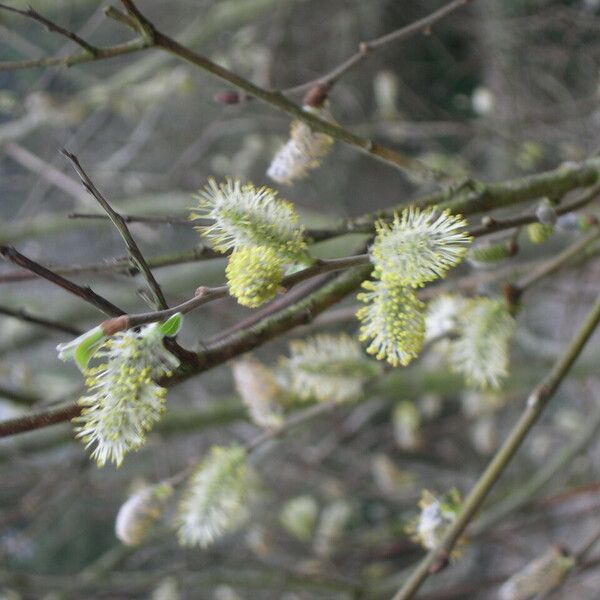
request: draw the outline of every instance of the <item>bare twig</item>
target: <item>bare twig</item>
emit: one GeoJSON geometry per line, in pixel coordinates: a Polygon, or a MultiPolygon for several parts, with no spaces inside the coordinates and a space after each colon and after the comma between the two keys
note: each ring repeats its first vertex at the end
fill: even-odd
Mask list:
{"type": "Polygon", "coordinates": [[[136,31],[142,34],[146,44],[163,50],[198,67],[217,78],[279,110],[307,124],[316,131],[320,131],[369,155],[401,170],[414,173],[426,179],[447,179],[444,175],[431,169],[419,161],[385,146],[361,137],[338,125],[325,120],[305,110],[290,100],[279,91],[270,91],[261,87],[217,64],[183,45],[158,30],[141,12],[131,0],[120,0],[137,24],[136,31]]]}
{"type": "Polygon", "coordinates": [[[75,33],[48,19],[30,7],[26,10],[23,10],[8,6],[9,5],[0,4],[0,9],[22,15],[36,21],[46,27],[49,31],[57,33],[69,39],[82,48],[93,58],[97,58],[98,54],[100,50],[83,39],[75,33]]]}
{"type": "Polygon", "coordinates": [[[0,315],[3,315],[14,318],[50,329],[77,336],[81,334],[81,330],[77,327],[35,315],[30,313],[24,309],[15,309],[4,306],[0,306],[0,315]]]}
{"type": "MultiPolygon", "coordinates": [[[[309,323],[316,316],[354,291],[371,271],[370,266],[359,269],[353,269],[341,275],[312,293],[305,296],[276,314],[270,315],[252,326],[227,337],[205,345],[202,351],[193,356],[195,360],[188,360],[172,376],[160,381],[161,386],[169,387],[224,363],[233,358],[251,350],[295,327],[309,323]]],[[[75,401],[47,411],[41,411],[27,416],[0,422],[0,437],[8,436],[66,421],[80,414],[81,408],[75,401]]]]}
{"type": "Polygon", "coordinates": [[[525,290],[541,279],[557,271],[579,255],[584,249],[594,242],[600,239],[600,231],[596,226],[592,232],[578,240],[556,256],[542,264],[537,268],[528,273],[515,284],[511,286],[515,298],[519,298],[525,290]]]}
{"type": "Polygon", "coordinates": [[[76,402],[68,402],[58,406],[34,412],[24,416],[2,422],[0,422],[0,437],[17,434],[42,428],[69,420],[80,414],[81,408],[76,402]]]}
{"type": "Polygon", "coordinates": [[[8,246],[0,246],[0,256],[9,261],[64,289],[68,292],[80,298],[94,306],[102,312],[111,317],[122,315],[124,312],[116,306],[101,296],[92,291],[90,287],[82,287],[68,280],[47,268],[35,262],[18,252],[15,248],[8,246]]]}
{"type": "Polygon", "coordinates": [[[436,548],[429,552],[400,589],[392,600],[410,600],[421,586],[432,570],[438,569],[445,564],[454,546],[510,462],[531,429],[538,419],[577,359],[600,322],[600,297],[561,357],[556,362],[547,376],[536,386],[528,397],[525,409],[502,446],[498,451],[465,500],[455,521],[449,528],[436,548]]]}
{"type": "MultiPolygon", "coordinates": [[[[142,313],[126,315],[119,328],[125,329],[163,320],[179,312],[185,314],[189,313],[203,305],[228,295],[229,289],[227,285],[210,288],[202,287],[198,288],[195,295],[186,301],[170,308],[166,309],[142,313]]],[[[282,288],[288,289],[301,282],[321,274],[362,266],[371,263],[368,254],[362,254],[343,258],[327,260],[320,260],[303,270],[285,277],[281,284],[282,288]]],[[[110,328],[107,321],[103,323],[110,328]]]]}
{"type": "Polygon", "coordinates": [[[304,92],[317,85],[321,85],[331,89],[339,80],[343,76],[375,51],[388,44],[406,39],[418,33],[429,33],[432,26],[454,11],[467,5],[471,0],[454,0],[430,14],[401,28],[375,39],[358,43],[358,51],[330,71],[312,80],[291,88],[285,89],[284,93],[293,93],[304,92]]]}
{"type": "Polygon", "coordinates": [[[41,401],[36,395],[25,391],[8,387],[0,384],[0,398],[4,398],[19,404],[26,406],[31,406],[36,404],[41,401]]]}
{"type": "Polygon", "coordinates": [[[80,52],[63,57],[44,57],[37,59],[29,59],[7,62],[0,62],[0,72],[24,69],[46,67],[69,67],[77,64],[108,59],[140,51],[149,47],[143,39],[137,39],[132,41],[104,48],[98,48],[94,56],[87,51],[80,52]]]}
{"type": "Polygon", "coordinates": [[[168,306],[161,288],[156,280],[136,242],[129,231],[125,221],[119,213],[114,210],[106,199],[95,186],[81,165],[77,157],[65,149],[60,152],[70,160],[81,180],[84,187],[98,202],[105,211],[126,244],[130,259],[133,265],[141,272],[154,296],[156,305],[162,309],[166,309],[168,306]]]}

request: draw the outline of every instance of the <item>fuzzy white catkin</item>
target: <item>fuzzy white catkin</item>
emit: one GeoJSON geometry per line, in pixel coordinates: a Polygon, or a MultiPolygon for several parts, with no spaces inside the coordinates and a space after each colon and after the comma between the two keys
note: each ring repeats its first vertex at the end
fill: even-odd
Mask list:
{"type": "Polygon", "coordinates": [[[144,487],[133,493],[121,507],[117,515],[115,526],[116,537],[124,544],[130,546],[135,546],[140,544],[154,523],[158,520],[173,489],[169,484],[164,483],[156,485],[144,487]]]}
{"type": "Polygon", "coordinates": [[[502,585],[498,592],[498,600],[528,600],[539,595],[545,595],[560,585],[574,564],[574,560],[565,549],[554,545],[542,555],[527,565],[521,570],[516,573],[502,585]]]}
{"type": "Polygon", "coordinates": [[[246,452],[242,447],[235,445],[227,447],[213,447],[206,458],[199,464],[189,478],[178,507],[176,522],[180,544],[187,546],[199,546],[205,548],[227,533],[237,529],[249,518],[249,501],[254,483],[252,474],[246,462],[246,452]]]}
{"type": "Polygon", "coordinates": [[[283,421],[283,410],[278,401],[282,391],[274,375],[267,367],[254,357],[248,356],[232,363],[232,371],[236,389],[248,411],[253,422],[261,427],[269,429],[279,426],[283,421]]]}

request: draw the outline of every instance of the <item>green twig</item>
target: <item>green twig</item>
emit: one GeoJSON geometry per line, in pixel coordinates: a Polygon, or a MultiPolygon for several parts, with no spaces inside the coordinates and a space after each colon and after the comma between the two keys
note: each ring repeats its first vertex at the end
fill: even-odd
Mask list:
{"type": "Polygon", "coordinates": [[[576,360],[600,322],[600,297],[577,333],[568,346],[565,352],[557,361],[549,373],[533,390],[529,396],[524,411],[507,438],[465,500],[455,522],[451,525],[438,546],[429,552],[395,595],[392,600],[408,600],[414,596],[432,570],[437,570],[445,564],[454,546],[508,465],[520,446],[576,360]]]}

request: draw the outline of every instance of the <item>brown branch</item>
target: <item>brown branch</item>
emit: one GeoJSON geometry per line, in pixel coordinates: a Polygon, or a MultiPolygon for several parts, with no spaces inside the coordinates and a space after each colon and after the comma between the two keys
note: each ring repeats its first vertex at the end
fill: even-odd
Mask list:
{"type": "MultiPolygon", "coordinates": [[[[177,305],[167,309],[126,315],[124,320],[120,321],[119,330],[134,327],[153,322],[161,321],[177,313],[187,314],[208,303],[227,296],[229,292],[227,284],[213,288],[199,287],[193,297],[177,305]]],[[[285,277],[280,284],[283,289],[288,289],[303,281],[322,274],[370,264],[370,260],[368,254],[362,254],[343,258],[327,260],[319,260],[309,267],[285,277]]],[[[111,327],[110,321],[105,321],[103,327],[111,327]]]]}
{"type": "Polygon", "coordinates": [[[161,32],[146,18],[131,0],[121,0],[129,15],[137,24],[135,30],[142,35],[146,44],[160,49],[200,68],[215,77],[283,112],[290,116],[306,123],[313,129],[324,133],[398,169],[416,174],[425,179],[448,179],[445,175],[428,167],[418,160],[368,139],[363,138],[338,125],[325,120],[305,110],[290,100],[281,91],[270,91],[256,85],[244,78],[213,62],[204,56],[197,53],[161,32]]]}
{"type": "Polygon", "coordinates": [[[504,442],[465,500],[455,521],[447,530],[439,544],[429,552],[405,582],[399,591],[394,595],[393,600],[410,600],[430,574],[444,564],[458,540],[473,518],[531,430],[578,358],[600,322],[600,295],[594,306],[560,358],[555,363],[548,375],[534,388],[528,397],[524,411],[504,442]]]}
{"type": "Polygon", "coordinates": [[[0,384],[0,398],[5,398],[13,402],[30,407],[41,401],[41,399],[32,393],[17,389],[7,387],[0,384]]]}
{"type": "Polygon", "coordinates": [[[294,93],[305,92],[316,86],[323,86],[328,89],[332,88],[346,73],[359,64],[375,51],[388,44],[406,39],[418,33],[429,33],[432,26],[449,14],[466,5],[473,0],[454,0],[446,5],[428,15],[401,28],[375,39],[359,43],[357,52],[328,72],[308,82],[283,90],[283,93],[294,93]]]}
{"type": "Polygon", "coordinates": [[[69,67],[77,64],[108,59],[140,51],[149,47],[144,40],[139,39],[105,48],[98,48],[94,56],[87,51],[68,55],[64,57],[44,57],[37,59],[29,59],[7,62],[0,62],[0,72],[10,71],[33,68],[58,67],[69,67]]]}
{"type": "Polygon", "coordinates": [[[96,58],[100,50],[83,39],[73,32],[64,28],[58,24],[48,19],[30,7],[26,10],[19,9],[2,4],[0,4],[0,9],[18,14],[34,20],[46,27],[48,31],[57,33],[62,36],[67,38],[75,43],[86,51],[92,58],[96,58]]]}
{"type": "Polygon", "coordinates": [[[84,187],[98,202],[105,211],[124,241],[132,264],[141,272],[154,296],[155,304],[160,308],[165,310],[168,306],[161,288],[156,280],[136,242],[129,230],[125,221],[118,212],[114,210],[106,199],[96,187],[91,180],[81,165],[77,157],[65,149],[61,149],[61,153],[70,160],[79,176],[84,187]]]}
{"type": "Polygon", "coordinates": [[[58,406],[34,412],[27,415],[0,422],[0,437],[4,437],[42,428],[55,424],[70,420],[80,414],[81,408],[76,402],[68,402],[58,406]]]}
{"type": "Polygon", "coordinates": [[[91,288],[80,286],[35,262],[18,252],[15,248],[8,246],[0,246],[0,256],[5,259],[23,268],[52,283],[89,303],[105,314],[112,317],[124,314],[124,312],[115,305],[96,293],[91,288]]]}
{"type": "MultiPolygon", "coordinates": [[[[206,345],[203,351],[196,354],[189,353],[186,360],[174,375],[158,382],[165,387],[171,387],[194,376],[220,365],[237,356],[254,349],[296,327],[310,322],[319,314],[340,301],[359,287],[361,283],[370,274],[371,266],[355,269],[342,274],[322,287],[275,314],[270,315],[247,329],[206,345]]],[[[75,401],[49,410],[37,412],[27,416],[0,422],[0,437],[9,436],[69,420],[80,414],[81,408],[75,401]]]]}
{"type": "Polygon", "coordinates": [[[14,318],[50,329],[77,336],[81,334],[82,332],[79,328],[63,323],[35,315],[30,313],[24,309],[15,309],[4,306],[0,306],[0,315],[3,315],[14,318]]]}
{"type": "MultiPolygon", "coordinates": [[[[139,215],[119,214],[125,223],[138,223],[159,224],[163,224],[179,226],[190,228],[194,227],[194,225],[189,218],[181,217],[174,217],[166,215],[162,216],[143,216],[139,215]]],[[[81,213],[75,212],[68,215],[69,219],[107,220],[110,218],[106,215],[99,214],[81,213]]]]}

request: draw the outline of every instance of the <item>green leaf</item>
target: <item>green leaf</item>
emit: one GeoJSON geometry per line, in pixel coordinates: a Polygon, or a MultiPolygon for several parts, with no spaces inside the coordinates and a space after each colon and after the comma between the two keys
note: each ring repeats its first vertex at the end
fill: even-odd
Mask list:
{"type": "Polygon", "coordinates": [[[96,332],[96,330],[89,331],[90,335],[84,338],[80,344],[75,349],[73,357],[80,370],[83,372],[87,367],[91,359],[98,348],[106,338],[99,327],[96,332]]]}
{"type": "Polygon", "coordinates": [[[178,312],[172,316],[159,326],[159,330],[164,336],[169,337],[173,337],[180,331],[183,320],[183,314],[178,312]]]}
{"type": "Polygon", "coordinates": [[[86,369],[89,362],[95,352],[100,345],[106,338],[100,326],[98,326],[67,343],[58,344],[57,349],[60,359],[65,361],[70,360],[74,360],[78,366],[82,371],[86,369]]]}

